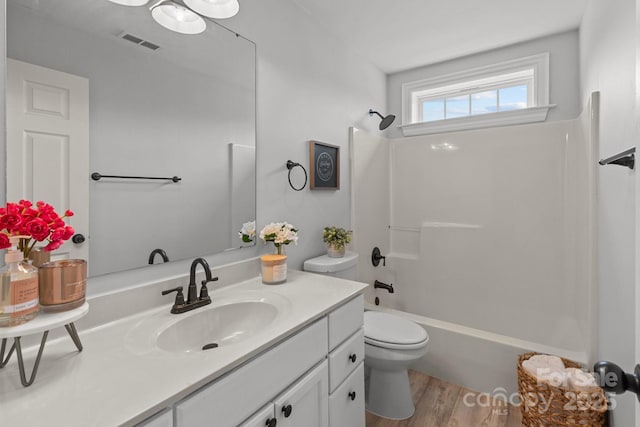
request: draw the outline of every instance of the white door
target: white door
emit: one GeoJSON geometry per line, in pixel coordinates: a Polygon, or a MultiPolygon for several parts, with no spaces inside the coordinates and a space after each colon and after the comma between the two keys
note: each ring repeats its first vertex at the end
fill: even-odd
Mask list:
{"type": "MultiPolygon", "coordinates": [[[[52,205],[61,216],[68,208],[76,214],[64,221],[75,228],[77,242],[89,233],[89,83],[88,79],[7,58],[7,200],[14,202],[24,199],[35,201],[42,200],[52,205]]],[[[88,259],[89,243],[87,239],[80,243],[74,243],[70,240],[52,255],[52,259],[75,258],[88,259]]]]}
{"type": "Polygon", "coordinates": [[[325,360],[286,391],[275,401],[275,408],[278,427],[328,427],[328,374],[327,361],[325,360]]]}

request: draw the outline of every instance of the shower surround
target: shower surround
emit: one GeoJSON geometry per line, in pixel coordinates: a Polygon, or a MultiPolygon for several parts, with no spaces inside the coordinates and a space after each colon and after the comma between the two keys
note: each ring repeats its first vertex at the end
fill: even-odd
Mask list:
{"type": "Polygon", "coordinates": [[[392,311],[422,324],[430,335],[429,353],[413,368],[457,384],[488,393],[516,392],[516,364],[518,354],[529,351],[552,353],[588,364],[592,363],[596,341],[595,201],[596,187],[598,94],[594,92],[582,117],[572,120],[407,138],[389,139],[351,129],[353,249],[359,253],[358,279],[373,284],[375,279],[395,285],[394,295],[370,286],[366,295],[370,309],[392,311]],[[386,266],[373,267],[370,260],[372,247],[379,246],[386,258],[386,266]],[[381,306],[373,305],[375,297],[380,297],[381,306]]]}

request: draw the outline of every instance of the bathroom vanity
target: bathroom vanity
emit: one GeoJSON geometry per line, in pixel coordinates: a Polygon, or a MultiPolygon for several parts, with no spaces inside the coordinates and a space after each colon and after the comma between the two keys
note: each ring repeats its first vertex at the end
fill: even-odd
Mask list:
{"type": "MultiPolygon", "coordinates": [[[[367,284],[293,271],[284,285],[267,286],[257,277],[211,291],[212,305],[182,314],[170,314],[171,298],[164,305],[79,331],[85,348],[82,353],[74,352],[73,344],[63,337],[50,343],[43,358],[37,380],[30,388],[23,388],[13,370],[0,369],[0,424],[27,426],[55,425],[76,426],[217,426],[285,426],[364,427],[364,392],[363,291],[367,284]],[[202,350],[203,340],[216,340],[218,347],[202,350]],[[220,325],[208,332],[205,325],[220,325]]],[[[158,293],[165,288],[155,285],[158,293]]],[[[30,353],[27,364],[34,358],[30,353]]]]}

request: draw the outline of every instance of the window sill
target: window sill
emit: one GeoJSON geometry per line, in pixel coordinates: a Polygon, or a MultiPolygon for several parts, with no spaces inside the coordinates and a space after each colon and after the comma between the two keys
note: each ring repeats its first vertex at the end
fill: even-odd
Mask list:
{"type": "Polygon", "coordinates": [[[419,123],[406,124],[398,126],[402,131],[404,136],[414,136],[485,128],[538,122],[545,121],[549,110],[556,105],[547,105],[545,106],[533,107],[524,109],[473,116],[419,123]]]}

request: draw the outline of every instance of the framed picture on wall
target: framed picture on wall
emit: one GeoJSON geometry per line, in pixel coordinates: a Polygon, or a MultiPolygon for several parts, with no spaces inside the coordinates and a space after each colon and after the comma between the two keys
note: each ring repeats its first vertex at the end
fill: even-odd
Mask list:
{"type": "Polygon", "coordinates": [[[339,190],[340,186],[340,155],[338,155],[341,147],[315,141],[310,141],[309,151],[310,153],[310,189],[315,190],[323,189],[334,190],[339,190]]]}

